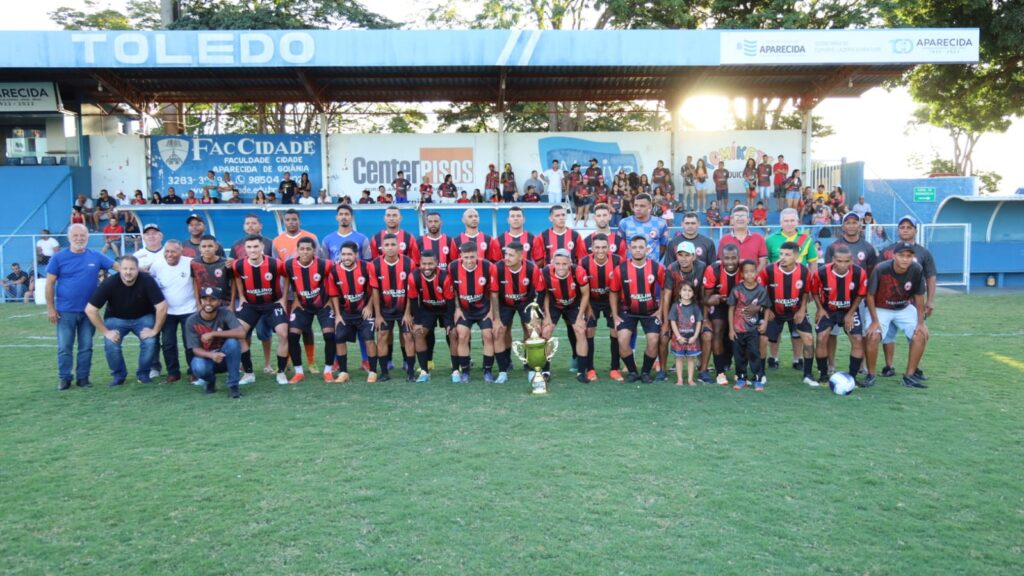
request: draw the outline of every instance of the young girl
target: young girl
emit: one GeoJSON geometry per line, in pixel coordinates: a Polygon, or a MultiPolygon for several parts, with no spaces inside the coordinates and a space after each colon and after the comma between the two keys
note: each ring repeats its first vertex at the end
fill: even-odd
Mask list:
{"type": "Polygon", "coordinates": [[[694,287],[688,283],[683,283],[680,288],[679,301],[672,308],[669,313],[669,319],[674,337],[672,341],[672,351],[675,357],[675,362],[677,378],[676,386],[683,386],[683,359],[686,358],[687,374],[687,385],[695,386],[694,375],[695,360],[701,355],[701,346],[699,340],[703,319],[701,307],[696,304],[694,287]]]}

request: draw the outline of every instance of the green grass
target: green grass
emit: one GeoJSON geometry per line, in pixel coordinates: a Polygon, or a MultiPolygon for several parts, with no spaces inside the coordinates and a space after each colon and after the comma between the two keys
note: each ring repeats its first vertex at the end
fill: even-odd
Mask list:
{"type": "MultiPolygon", "coordinates": [[[[264,375],[235,403],[222,393],[209,398],[187,384],[109,388],[99,337],[94,356],[93,389],[56,392],[54,339],[54,332],[37,307],[2,306],[0,417],[0,572],[11,574],[680,574],[1021,574],[1024,569],[1024,423],[1024,371],[992,361],[985,352],[1021,358],[1020,296],[940,296],[925,363],[931,389],[908,391],[891,378],[844,399],[799,384],[799,374],[786,366],[771,374],[764,394],[713,387],[679,388],[669,383],[641,386],[602,381],[585,387],[571,379],[564,349],[549,396],[530,397],[522,373],[506,385],[448,383],[441,368],[432,384],[327,385],[313,382],[283,388],[264,375]]],[[[905,361],[906,346],[899,344],[896,365],[905,361]]],[[[598,366],[607,366],[606,347],[601,345],[598,366]]],[[[448,363],[443,344],[436,356],[448,363]]]]}

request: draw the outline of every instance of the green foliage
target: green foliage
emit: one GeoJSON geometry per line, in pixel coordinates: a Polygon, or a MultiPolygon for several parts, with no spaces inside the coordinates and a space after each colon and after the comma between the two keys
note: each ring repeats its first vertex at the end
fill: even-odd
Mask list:
{"type": "Polygon", "coordinates": [[[160,28],[159,0],[130,0],[124,12],[112,8],[106,4],[102,4],[97,0],[84,0],[84,9],[62,6],[49,13],[50,19],[66,30],[148,30],[160,28]]]}
{"type": "Polygon", "coordinates": [[[399,24],[369,10],[359,2],[352,0],[182,0],[181,17],[174,24],[174,29],[317,29],[359,28],[376,29],[397,28],[399,24]]]}
{"type": "MultiPolygon", "coordinates": [[[[802,118],[800,112],[794,112],[786,114],[780,114],[778,121],[773,123],[770,128],[766,126],[760,129],[787,130],[798,130],[802,129],[802,118]]],[[[812,127],[812,134],[813,138],[822,138],[834,135],[835,133],[834,127],[825,123],[822,117],[814,114],[811,115],[812,127]]]]}

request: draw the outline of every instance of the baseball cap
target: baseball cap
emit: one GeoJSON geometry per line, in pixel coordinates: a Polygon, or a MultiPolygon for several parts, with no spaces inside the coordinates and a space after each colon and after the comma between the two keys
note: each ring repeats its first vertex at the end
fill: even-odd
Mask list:
{"type": "Polygon", "coordinates": [[[206,287],[201,290],[201,298],[213,298],[222,299],[222,290],[217,287],[206,287]]]}
{"type": "Polygon", "coordinates": [[[901,224],[905,221],[910,222],[916,229],[919,225],[918,219],[911,215],[905,215],[901,217],[897,223],[897,225],[901,224]]]}
{"type": "Polygon", "coordinates": [[[677,247],[676,252],[679,253],[683,252],[693,254],[695,253],[695,248],[694,244],[690,241],[682,241],[677,247]]]}
{"type": "Polygon", "coordinates": [[[588,161],[591,162],[597,163],[600,161],[596,158],[592,158],[588,161]]]}
{"type": "Polygon", "coordinates": [[[563,256],[571,259],[571,254],[568,249],[561,248],[563,249],[558,249],[554,252],[553,256],[563,256]]]}
{"type": "Polygon", "coordinates": [[[203,221],[201,217],[197,214],[196,213],[192,213],[187,216],[186,221],[187,224],[191,222],[193,219],[197,219],[201,221],[202,222],[203,221]]]}
{"type": "Polygon", "coordinates": [[[149,223],[144,226],[143,231],[144,232],[148,232],[146,231],[153,230],[160,231],[160,229],[158,225],[154,223],[149,223]]]}
{"type": "Polygon", "coordinates": [[[898,242],[893,246],[892,251],[895,254],[901,252],[908,251],[913,252],[913,245],[907,242],[898,242]]]}
{"type": "Polygon", "coordinates": [[[859,221],[860,219],[860,215],[856,212],[852,211],[848,211],[844,216],[843,219],[844,223],[847,219],[853,218],[859,221]]]}

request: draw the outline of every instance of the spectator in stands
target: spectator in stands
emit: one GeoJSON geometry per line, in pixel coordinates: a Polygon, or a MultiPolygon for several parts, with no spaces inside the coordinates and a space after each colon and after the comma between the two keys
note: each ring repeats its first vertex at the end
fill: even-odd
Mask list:
{"type": "Polygon", "coordinates": [[[705,160],[701,158],[697,160],[694,172],[694,184],[697,197],[696,203],[698,212],[704,210],[707,205],[708,173],[705,160]]]}
{"type": "Polygon", "coordinates": [[[184,205],[194,205],[199,203],[199,199],[195,195],[194,190],[189,189],[187,195],[184,201],[184,205]]]}
{"type": "Polygon", "coordinates": [[[209,205],[213,204],[214,202],[211,191],[204,189],[202,197],[199,201],[200,204],[209,205]]]}
{"type": "Polygon", "coordinates": [[[300,176],[300,180],[298,185],[297,194],[301,195],[307,190],[312,197],[313,191],[313,186],[310,180],[307,172],[303,172],[300,176]]]}
{"type": "Polygon", "coordinates": [[[79,224],[86,225],[91,222],[87,221],[86,217],[83,213],[82,207],[78,206],[74,206],[71,214],[69,220],[69,225],[79,224]]]}
{"type": "Polygon", "coordinates": [[[767,211],[765,208],[763,201],[758,201],[752,216],[752,225],[757,226],[767,226],[767,211]]]}
{"type": "Polygon", "coordinates": [[[473,195],[470,199],[471,202],[476,203],[484,203],[485,199],[483,195],[479,189],[474,189],[473,195]]]}
{"type": "Polygon", "coordinates": [[[638,184],[633,189],[633,195],[642,194],[642,193],[651,194],[653,193],[653,189],[649,177],[645,174],[640,174],[638,184]]]}
{"type": "Polygon", "coordinates": [[[279,184],[278,192],[281,194],[282,204],[292,204],[294,201],[298,186],[296,182],[291,177],[290,172],[284,172],[283,179],[279,184]]]}
{"type": "Polygon", "coordinates": [[[104,245],[101,250],[101,254],[105,254],[108,249],[112,250],[116,258],[121,256],[121,236],[125,231],[117,218],[111,218],[103,229],[104,237],[104,245]]]}
{"type": "Polygon", "coordinates": [[[756,198],[757,175],[757,166],[754,158],[748,158],[742,172],[742,177],[744,181],[744,189],[755,191],[755,196],[756,198]]]}
{"type": "Polygon", "coordinates": [[[278,202],[278,197],[276,193],[272,191],[267,197],[267,204],[277,204],[278,202]]]}
{"type": "Polygon", "coordinates": [[[316,198],[311,195],[311,191],[307,189],[302,191],[297,203],[300,205],[311,206],[316,204],[316,198]]]}
{"type": "Polygon", "coordinates": [[[487,196],[491,196],[500,192],[499,188],[500,182],[500,176],[493,163],[489,165],[489,169],[485,179],[485,183],[484,190],[487,196]]]}
{"type": "Polygon", "coordinates": [[[841,187],[837,185],[829,195],[829,199],[833,213],[841,215],[846,212],[846,201],[845,194],[841,187]]]}
{"type": "Polygon", "coordinates": [[[332,204],[332,200],[328,193],[327,188],[321,188],[319,195],[317,198],[317,204],[332,204]]]}
{"type": "Polygon", "coordinates": [[[399,170],[395,178],[391,183],[394,194],[387,194],[388,198],[387,202],[380,202],[378,199],[378,203],[384,203],[391,204],[399,194],[408,199],[409,190],[411,189],[411,183],[405,176],[404,171],[399,170]]]}
{"type": "Polygon", "coordinates": [[[774,195],[776,200],[776,211],[780,211],[786,206],[784,201],[787,192],[786,185],[788,179],[787,174],[789,170],[789,165],[785,161],[784,156],[780,154],[777,158],[777,162],[772,166],[773,174],[774,195]]]}
{"type": "Polygon", "coordinates": [[[694,184],[694,177],[695,165],[694,167],[692,156],[688,155],[685,162],[681,168],[681,175],[683,179],[683,191],[681,196],[683,211],[690,211],[694,206],[696,191],[694,184]]]}
{"type": "Polygon", "coordinates": [[[454,185],[451,174],[445,175],[442,183],[438,188],[438,194],[439,192],[438,201],[440,203],[454,203],[458,195],[457,187],[454,185]]]}
{"type": "Polygon", "coordinates": [[[547,201],[554,204],[559,204],[563,202],[564,185],[565,175],[558,160],[553,160],[550,168],[541,175],[544,185],[541,193],[547,195],[547,201]]]}
{"type": "Polygon", "coordinates": [[[532,170],[530,176],[524,183],[524,196],[527,189],[532,186],[538,198],[544,195],[545,191],[544,183],[540,178],[537,170],[532,170]]]}
{"type": "Polygon", "coordinates": [[[858,201],[852,208],[852,211],[856,213],[863,222],[867,214],[871,213],[871,206],[868,202],[867,204],[864,196],[859,196],[858,201]]]}
{"type": "Polygon", "coordinates": [[[522,200],[523,202],[534,203],[540,202],[540,195],[533,184],[528,184],[526,187],[526,192],[522,200]]]}
{"type": "Polygon", "coordinates": [[[347,195],[343,195],[345,196],[341,196],[339,200],[339,204],[344,205],[349,205],[349,207],[352,203],[351,197],[347,195]]]}
{"type": "Polygon", "coordinates": [[[783,185],[785,190],[786,207],[797,209],[800,201],[801,196],[800,192],[803,186],[800,170],[794,169],[783,185]]]}
{"type": "Polygon", "coordinates": [[[501,192],[501,197],[504,202],[509,203],[515,202],[518,198],[519,194],[518,187],[515,174],[510,163],[506,163],[503,171],[500,176],[501,192]]]}
{"type": "Polygon", "coordinates": [[[96,207],[93,216],[93,223],[95,229],[100,229],[100,220],[117,220],[115,209],[117,205],[117,201],[109,195],[107,189],[101,189],[100,195],[95,204],[96,207]]]}
{"type": "Polygon", "coordinates": [[[712,177],[715,188],[716,199],[722,207],[728,207],[729,187],[728,182],[730,174],[726,168],[724,161],[719,161],[717,169],[713,172],[712,177]]]}
{"type": "Polygon", "coordinates": [[[130,212],[125,212],[124,239],[126,249],[126,253],[135,251],[139,249],[140,239],[140,233],[138,219],[134,213],[130,212]],[[129,241],[133,247],[128,247],[129,241]]]}
{"type": "Polygon", "coordinates": [[[149,203],[153,205],[158,205],[164,203],[161,195],[158,191],[154,191],[151,196],[149,203]]]}
{"type": "Polygon", "coordinates": [[[257,190],[253,203],[259,205],[263,205],[267,204],[267,196],[263,190],[257,190]]]}
{"type": "Polygon", "coordinates": [[[94,212],[94,202],[84,194],[79,194],[75,201],[74,208],[78,208],[87,221],[90,228],[92,227],[92,216],[94,212]]]}
{"type": "Polygon", "coordinates": [[[390,204],[391,202],[387,193],[386,189],[384,185],[378,186],[376,202],[378,204],[390,204]]]}
{"type": "MultiPolygon", "coordinates": [[[[400,189],[396,191],[393,204],[409,204],[408,191],[404,189],[400,189]]],[[[423,196],[421,194],[421,199],[423,196]]]]}
{"type": "Polygon", "coordinates": [[[879,247],[887,245],[889,240],[886,232],[883,226],[877,224],[871,212],[867,212],[863,218],[863,222],[866,231],[865,235],[874,246],[879,247]]]}
{"type": "Polygon", "coordinates": [[[823,203],[828,202],[828,194],[826,188],[824,184],[818,184],[817,188],[811,199],[815,202],[819,200],[823,203]]]}
{"type": "Polygon", "coordinates": [[[211,192],[211,195],[215,204],[218,204],[230,198],[232,192],[237,192],[237,189],[229,172],[224,172],[222,176],[222,180],[215,193],[211,192]]]}
{"type": "MultiPolygon", "coordinates": [[[[457,201],[457,203],[463,204],[466,203],[470,203],[470,199],[467,197],[467,193],[466,190],[462,190],[461,192],[460,190],[460,195],[457,201]]],[[[477,190],[476,194],[479,194],[479,190],[477,190]]]]}
{"type": "Polygon", "coordinates": [[[148,204],[144,197],[142,190],[135,190],[133,198],[130,203],[133,205],[143,205],[148,204]]]}
{"type": "Polygon", "coordinates": [[[365,204],[374,204],[374,200],[372,199],[370,190],[364,189],[361,194],[358,204],[364,205],[365,204]]]}
{"type": "Polygon", "coordinates": [[[236,188],[230,192],[230,196],[226,201],[226,203],[239,204],[245,203],[241,197],[240,198],[240,193],[236,188]]]}
{"type": "Polygon", "coordinates": [[[184,203],[181,197],[177,195],[174,187],[168,187],[167,192],[162,201],[163,204],[176,205],[180,205],[184,203]]]}
{"type": "Polygon", "coordinates": [[[119,205],[125,205],[130,204],[124,192],[119,190],[115,197],[115,199],[119,205]]]}
{"type": "Polygon", "coordinates": [[[60,250],[60,245],[59,241],[52,237],[49,230],[44,228],[41,232],[39,240],[36,243],[36,260],[37,264],[40,268],[40,273],[49,262],[54,254],[60,250]]]}
{"type": "Polygon", "coordinates": [[[706,218],[709,226],[714,227],[722,227],[722,222],[721,215],[719,210],[717,201],[712,201],[706,212],[706,218]]]}
{"type": "Polygon", "coordinates": [[[16,262],[11,264],[11,271],[2,282],[4,290],[5,301],[11,301],[24,299],[27,304],[27,296],[31,281],[30,277],[26,272],[22,270],[19,263],[16,262]]]}
{"type": "Polygon", "coordinates": [[[658,160],[655,168],[653,169],[650,180],[654,186],[660,188],[666,198],[674,198],[674,188],[672,185],[671,173],[664,165],[664,160],[658,160]]]}
{"type": "MultiPolygon", "coordinates": [[[[214,170],[209,170],[203,182],[202,191],[210,191],[211,194],[215,193],[219,185],[214,170]]],[[[199,196],[202,196],[202,192],[200,192],[199,196]]]]}

